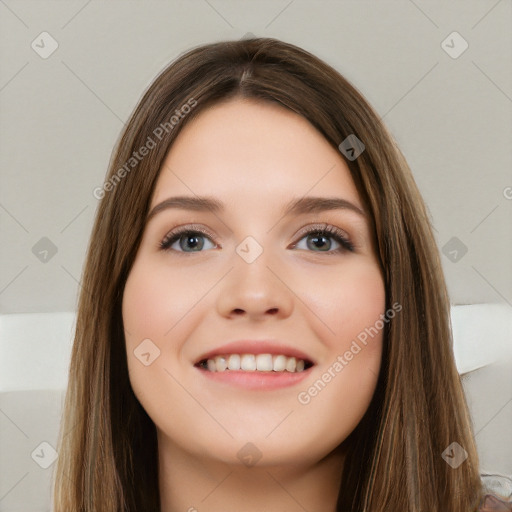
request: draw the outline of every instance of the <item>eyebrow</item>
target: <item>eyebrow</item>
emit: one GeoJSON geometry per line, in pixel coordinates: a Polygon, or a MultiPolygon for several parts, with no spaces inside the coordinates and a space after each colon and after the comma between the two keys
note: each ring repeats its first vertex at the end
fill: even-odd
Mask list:
{"type": "MultiPolygon", "coordinates": [[[[336,197],[319,197],[310,196],[306,197],[292,199],[285,207],[282,214],[283,216],[315,213],[331,210],[348,210],[356,213],[363,217],[367,216],[366,212],[356,205],[345,199],[336,197]]],[[[215,198],[204,196],[177,196],[168,198],[153,207],[146,219],[146,223],[150,221],[154,216],[162,211],[169,209],[181,209],[193,211],[208,211],[216,214],[225,211],[225,204],[215,198]]]]}

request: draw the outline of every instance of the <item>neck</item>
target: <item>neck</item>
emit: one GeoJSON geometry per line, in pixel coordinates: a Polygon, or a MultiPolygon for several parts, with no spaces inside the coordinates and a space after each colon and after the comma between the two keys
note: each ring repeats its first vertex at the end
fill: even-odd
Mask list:
{"type": "Polygon", "coordinates": [[[161,504],[161,512],[224,512],[244,510],[244,512],[276,511],[299,512],[335,512],[340,485],[340,479],[344,457],[340,450],[335,451],[315,463],[302,466],[295,464],[286,466],[277,464],[265,465],[258,463],[253,466],[246,466],[242,464],[231,465],[217,460],[201,458],[182,450],[159,433],[158,438],[159,462],[159,481],[161,504]]]}

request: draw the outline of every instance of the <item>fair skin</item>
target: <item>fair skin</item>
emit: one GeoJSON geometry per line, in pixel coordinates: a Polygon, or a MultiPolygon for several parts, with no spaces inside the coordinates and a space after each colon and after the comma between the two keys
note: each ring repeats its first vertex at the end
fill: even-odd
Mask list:
{"type": "Polygon", "coordinates": [[[281,106],[237,98],[209,108],[185,126],[169,152],[158,179],[149,210],[173,196],[208,197],[224,203],[223,211],[193,211],[180,208],[161,208],[150,217],[123,294],[123,314],[130,381],[136,396],[157,427],[159,482],[163,512],[194,511],[334,511],[344,458],[343,442],[362,419],[374,393],[382,355],[382,330],[340,367],[340,359],[363,330],[373,325],[385,311],[385,291],[369,217],[348,208],[282,215],[290,200],[305,197],[341,198],[365,210],[343,157],[303,118],[281,106]],[[233,379],[218,380],[219,373],[198,366],[198,358],[228,342],[247,339],[296,348],[314,364],[302,372],[253,371],[244,386],[233,379]],[[353,252],[345,248],[331,232],[319,237],[304,232],[302,228],[318,224],[339,227],[354,246],[353,252]],[[175,227],[192,224],[209,232],[179,236],[166,251],[158,246],[175,227]],[[151,364],[145,365],[133,353],[144,339],[161,352],[151,364]],[[266,386],[277,374],[301,379],[272,387],[266,386]],[[327,372],[323,388],[307,392],[327,372]],[[251,261],[241,256],[255,255],[258,247],[264,251],[251,261]]]}

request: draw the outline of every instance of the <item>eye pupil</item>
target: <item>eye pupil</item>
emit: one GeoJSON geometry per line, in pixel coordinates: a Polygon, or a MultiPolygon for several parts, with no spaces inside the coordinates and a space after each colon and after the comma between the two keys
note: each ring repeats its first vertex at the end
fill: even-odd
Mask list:
{"type": "MultiPolygon", "coordinates": [[[[326,250],[325,245],[325,241],[329,238],[324,235],[320,234],[313,234],[308,237],[312,242],[317,249],[322,249],[328,251],[328,247],[326,250]],[[325,247],[319,247],[319,246],[319,240],[323,240],[323,242],[320,242],[320,245],[322,245],[325,247]]],[[[310,245],[308,240],[308,246],[310,245]]]]}
{"type": "Polygon", "coordinates": [[[204,244],[204,240],[202,240],[202,235],[197,235],[195,234],[193,235],[188,234],[181,237],[180,242],[180,246],[184,251],[191,246],[192,249],[197,249],[201,250],[202,249],[204,244]],[[188,248],[187,246],[190,242],[190,246],[188,248]],[[181,243],[185,239],[185,243],[181,243]]]}

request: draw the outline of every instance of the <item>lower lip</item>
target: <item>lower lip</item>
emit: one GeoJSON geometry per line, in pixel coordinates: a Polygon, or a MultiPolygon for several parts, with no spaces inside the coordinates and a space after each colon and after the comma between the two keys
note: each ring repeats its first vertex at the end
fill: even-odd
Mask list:
{"type": "Polygon", "coordinates": [[[214,381],[221,382],[246,389],[257,390],[273,390],[287,387],[295,385],[307,377],[310,373],[312,367],[300,372],[278,372],[244,371],[228,370],[221,372],[213,372],[199,368],[197,369],[206,377],[214,381]]]}

